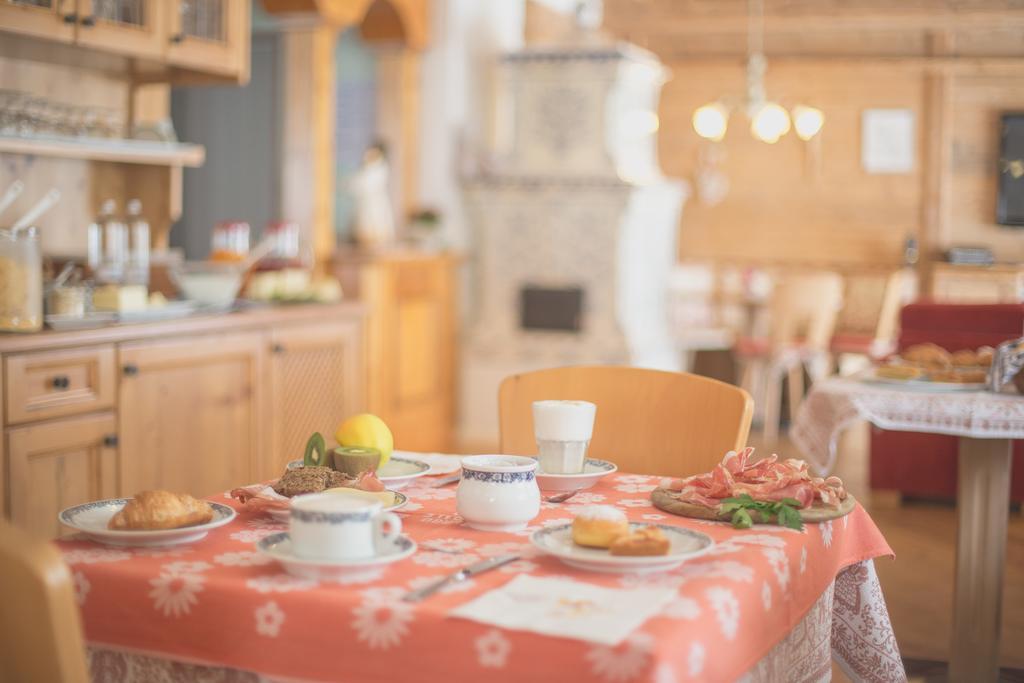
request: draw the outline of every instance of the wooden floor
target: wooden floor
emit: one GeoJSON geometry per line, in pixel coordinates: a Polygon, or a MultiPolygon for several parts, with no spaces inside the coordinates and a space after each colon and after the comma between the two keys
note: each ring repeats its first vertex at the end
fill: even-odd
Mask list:
{"type": "MultiPolygon", "coordinates": [[[[894,551],[896,559],[878,558],[876,565],[902,655],[905,659],[947,661],[950,646],[956,525],[955,507],[949,505],[918,503],[902,503],[891,493],[872,493],[868,486],[868,427],[864,425],[849,429],[839,443],[836,474],[842,478],[850,491],[864,504],[894,551]]],[[[1024,515],[1017,512],[1010,515],[1002,622],[1001,666],[1024,670],[1024,515]]],[[[784,436],[775,450],[781,457],[803,457],[784,436]]],[[[749,441],[761,454],[773,450],[763,448],[760,434],[755,431],[749,441]]],[[[493,452],[494,444],[472,444],[466,452],[493,452]]],[[[835,666],[834,681],[849,680],[835,666]]]]}

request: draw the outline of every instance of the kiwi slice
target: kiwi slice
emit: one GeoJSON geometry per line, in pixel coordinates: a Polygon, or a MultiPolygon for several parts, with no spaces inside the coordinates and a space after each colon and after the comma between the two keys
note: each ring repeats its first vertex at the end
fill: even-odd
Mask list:
{"type": "Polygon", "coordinates": [[[381,453],[377,448],[357,447],[336,447],[333,452],[333,465],[334,469],[349,475],[356,476],[366,471],[375,471],[379,465],[381,457],[381,453]]]}
{"type": "Polygon", "coordinates": [[[327,460],[328,457],[324,438],[319,432],[315,432],[307,442],[303,459],[304,466],[329,466],[327,460]]]}

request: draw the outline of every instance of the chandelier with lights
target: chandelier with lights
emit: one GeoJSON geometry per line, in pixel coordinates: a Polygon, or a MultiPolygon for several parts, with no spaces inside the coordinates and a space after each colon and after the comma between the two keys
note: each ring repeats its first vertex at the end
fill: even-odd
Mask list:
{"type": "MultiPolygon", "coordinates": [[[[748,53],[745,97],[738,105],[749,117],[751,134],[756,138],[772,145],[793,128],[801,140],[808,141],[819,133],[824,124],[824,114],[820,109],[798,104],[789,111],[778,103],[767,99],[764,81],[767,64],[763,51],[764,31],[764,19],[763,0],[748,0],[748,53]]],[[[720,99],[697,108],[692,116],[692,125],[699,136],[713,141],[721,141],[726,134],[730,113],[733,108],[727,101],[720,99]]]]}

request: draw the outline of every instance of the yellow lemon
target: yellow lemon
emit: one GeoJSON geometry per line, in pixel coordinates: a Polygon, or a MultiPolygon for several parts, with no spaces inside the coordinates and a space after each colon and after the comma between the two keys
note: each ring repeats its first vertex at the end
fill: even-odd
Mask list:
{"type": "Polygon", "coordinates": [[[381,455],[379,467],[383,467],[389,460],[394,447],[393,436],[385,422],[375,415],[366,413],[353,416],[342,422],[335,433],[335,438],[340,446],[374,448],[380,451],[381,455]]]}

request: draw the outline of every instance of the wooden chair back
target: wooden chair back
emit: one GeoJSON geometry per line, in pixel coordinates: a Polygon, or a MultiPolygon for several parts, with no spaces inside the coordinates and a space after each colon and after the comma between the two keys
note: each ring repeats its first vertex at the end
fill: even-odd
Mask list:
{"type": "Polygon", "coordinates": [[[880,349],[895,348],[899,330],[899,315],[903,306],[914,299],[917,291],[917,275],[907,267],[890,271],[876,271],[852,274],[846,277],[842,306],[836,325],[836,335],[856,335],[873,338],[873,346],[880,349]]]}
{"type": "Polygon", "coordinates": [[[735,386],[697,375],[619,366],[583,366],[549,369],[510,376],[503,381],[498,392],[501,453],[531,455],[537,452],[533,428],[532,401],[550,399],[591,401],[598,407],[588,456],[615,462],[621,471],[679,477],[707,471],[720,461],[726,452],[745,447],[752,418],[753,402],[748,392],[735,386]]]}
{"type": "Polygon", "coordinates": [[[89,682],[79,611],[75,602],[71,576],[58,551],[51,543],[38,540],[0,520],[0,681],[44,681],[56,683],[85,683],[89,682]]]}
{"type": "Polygon", "coordinates": [[[837,272],[809,272],[788,274],[780,278],[773,291],[771,302],[772,347],[777,350],[798,344],[805,349],[816,351],[828,351],[842,302],[843,280],[837,272]]]}

